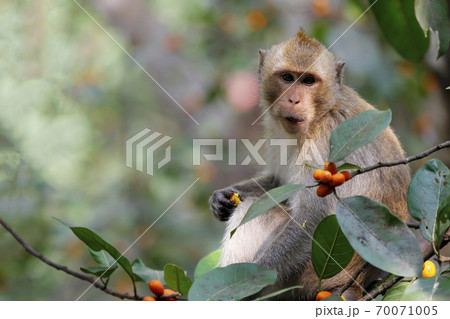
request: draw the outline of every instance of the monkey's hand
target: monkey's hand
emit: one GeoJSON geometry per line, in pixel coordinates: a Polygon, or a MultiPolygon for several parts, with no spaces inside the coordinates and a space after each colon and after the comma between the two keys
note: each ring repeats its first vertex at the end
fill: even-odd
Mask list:
{"type": "Polygon", "coordinates": [[[209,201],[211,209],[215,217],[221,221],[227,221],[231,215],[234,211],[236,207],[235,203],[230,200],[234,193],[239,193],[234,188],[231,187],[219,190],[216,190],[211,197],[209,201]]]}

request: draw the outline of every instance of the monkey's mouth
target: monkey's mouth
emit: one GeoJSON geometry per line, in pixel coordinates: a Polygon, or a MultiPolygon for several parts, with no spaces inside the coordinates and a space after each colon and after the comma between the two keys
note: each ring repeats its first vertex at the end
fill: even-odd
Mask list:
{"type": "Polygon", "coordinates": [[[291,125],[299,125],[303,124],[306,120],[305,118],[292,115],[290,115],[285,117],[284,116],[284,120],[291,125]]]}

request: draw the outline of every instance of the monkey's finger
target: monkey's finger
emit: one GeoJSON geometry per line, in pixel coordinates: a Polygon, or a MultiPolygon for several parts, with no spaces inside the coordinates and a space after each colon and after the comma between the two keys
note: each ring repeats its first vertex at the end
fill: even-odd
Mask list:
{"type": "Polygon", "coordinates": [[[222,190],[222,194],[229,199],[230,199],[232,195],[233,196],[234,193],[238,193],[239,195],[239,192],[233,188],[227,188],[222,190]]]}
{"type": "Polygon", "coordinates": [[[230,199],[233,193],[229,196],[228,195],[226,192],[222,191],[216,191],[211,198],[210,202],[214,202],[219,203],[224,206],[230,208],[235,206],[235,205],[230,199]]]}
{"type": "Polygon", "coordinates": [[[233,211],[233,209],[222,207],[219,205],[215,203],[211,203],[211,209],[216,218],[222,221],[224,221],[228,220],[233,211]]]}
{"type": "Polygon", "coordinates": [[[235,202],[230,201],[230,199],[225,197],[223,198],[218,199],[219,204],[228,208],[231,208],[237,206],[233,203],[235,202]]]}

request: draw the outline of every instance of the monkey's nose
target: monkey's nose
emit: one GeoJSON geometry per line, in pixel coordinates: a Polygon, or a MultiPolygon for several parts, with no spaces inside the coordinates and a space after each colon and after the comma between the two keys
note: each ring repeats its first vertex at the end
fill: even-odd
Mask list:
{"type": "Polygon", "coordinates": [[[301,101],[298,100],[294,101],[292,99],[288,99],[289,102],[292,103],[297,104],[301,101]]]}

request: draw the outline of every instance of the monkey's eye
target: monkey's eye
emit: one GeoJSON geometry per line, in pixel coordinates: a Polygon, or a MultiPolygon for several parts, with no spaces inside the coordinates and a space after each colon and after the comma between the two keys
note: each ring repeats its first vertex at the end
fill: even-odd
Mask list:
{"type": "Polygon", "coordinates": [[[315,77],[311,75],[308,75],[303,78],[301,82],[304,84],[309,85],[311,85],[315,83],[316,81],[315,77]]]}
{"type": "Polygon", "coordinates": [[[287,82],[293,82],[295,80],[293,75],[290,73],[285,73],[281,74],[282,79],[287,82]]]}

